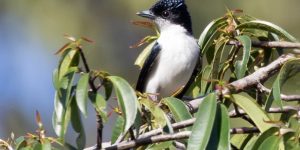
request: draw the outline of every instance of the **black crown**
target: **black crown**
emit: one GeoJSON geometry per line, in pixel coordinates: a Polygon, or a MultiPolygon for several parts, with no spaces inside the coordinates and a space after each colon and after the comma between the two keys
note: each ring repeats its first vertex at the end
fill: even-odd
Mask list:
{"type": "Polygon", "coordinates": [[[184,5],[184,0],[161,0],[157,2],[153,7],[153,8],[158,7],[163,7],[167,9],[168,10],[169,10],[180,7],[180,6],[184,5]]]}

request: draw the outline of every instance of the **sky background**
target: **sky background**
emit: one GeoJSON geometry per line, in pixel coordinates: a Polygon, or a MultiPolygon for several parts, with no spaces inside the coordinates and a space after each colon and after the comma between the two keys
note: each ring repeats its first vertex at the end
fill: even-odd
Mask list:
{"type": "MultiPolygon", "coordinates": [[[[7,139],[13,131],[16,137],[24,135],[28,132],[35,132],[36,127],[34,114],[37,109],[40,113],[48,134],[55,137],[51,123],[51,118],[53,110],[53,105],[54,89],[52,83],[52,73],[57,65],[59,57],[53,54],[68,41],[62,37],[66,33],[75,37],[84,36],[94,40],[96,42],[84,47],[87,58],[91,68],[99,70],[105,70],[114,75],[122,76],[132,84],[134,84],[137,78],[139,70],[133,64],[137,56],[142,48],[134,49],[130,49],[129,46],[135,43],[145,36],[154,33],[150,30],[132,25],[130,21],[143,19],[135,15],[135,12],[149,8],[156,0],[52,0],[0,0],[0,139],[7,139]]],[[[281,0],[215,0],[186,0],[192,18],[194,34],[195,38],[198,38],[203,29],[210,21],[224,15],[227,7],[231,9],[242,9],[247,14],[263,20],[272,22],[284,28],[298,39],[300,39],[300,8],[300,0],[294,0],[285,1],[281,0]]],[[[86,131],[88,139],[87,144],[91,145],[95,143],[96,132],[95,115],[94,111],[90,108],[88,117],[84,119],[86,131]]],[[[290,83],[293,85],[287,87],[286,93],[300,93],[300,82],[296,77],[290,83]]],[[[108,141],[110,137],[109,135],[113,119],[111,119],[106,125],[104,130],[105,140],[108,141]]],[[[74,141],[73,131],[69,130],[68,135],[69,141],[74,141]]]]}

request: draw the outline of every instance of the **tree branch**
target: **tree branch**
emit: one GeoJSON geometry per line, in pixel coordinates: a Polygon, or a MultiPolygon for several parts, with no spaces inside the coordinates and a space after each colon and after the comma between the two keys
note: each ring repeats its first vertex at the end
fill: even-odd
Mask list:
{"type": "Polygon", "coordinates": [[[228,94],[229,90],[228,92],[229,89],[231,93],[232,92],[237,93],[250,88],[256,87],[259,83],[263,83],[273,75],[280,70],[280,69],[283,65],[285,63],[289,60],[296,57],[291,54],[287,54],[279,57],[274,61],[268,65],[259,69],[253,73],[241,79],[234,81],[231,83],[229,85],[227,90],[222,91],[223,94],[228,94]]]}
{"type": "Polygon", "coordinates": [[[184,131],[180,132],[171,134],[160,135],[149,137],[142,138],[138,138],[138,139],[126,142],[119,143],[118,145],[110,146],[111,147],[107,147],[104,149],[111,150],[117,150],[128,149],[136,147],[143,145],[151,144],[161,142],[173,140],[177,140],[184,139],[188,138],[191,134],[191,131],[184,131]]]}
{"type": "MultiPolygon", "coordinates": [[[[168,141],[175,140],[184,139],[189,138],[192,132],[190,131],[184,131],[180,132],[171,134],[167,134],[143,137],[139,137],[138,139],[130,141],[123,142],[116,145],[110,146],[105,148],[105,149],[110,150],[117,150],[128,149],[136,147],[143,145],[151,144],[155,143],[168,141]]],[[[230,133],[233,134],[240,134],[255,133],[259,133],[259,132],[258,128],[254,127],[249,128],[247,127],[243,127],[241,128],[236,128],[230,129],[230,133]]]]}
{"type": "MultiPolygon", "coordinates": [[[[259,69],[253,73],[241,79],[232,82],[220,92],[224,95],[226,95],[232,93],[238,93],[245,90],[252,88],[257,87],[257,85],[262,83],[264,82],[277,72],[278,72],[283,65],[285,63],[289,60],[293,58],[297,58],[293,55],[291,54],[287,54],[281,56],[274,61],[268,65],[259,69]]],[[[198,108],[199,104],[203,101],[204,97],[200,98],[198,98],[187,102],[188,104],[188,108],[192,111],[190,112],[195,112],[198,108]]],[[[298,97],[294,97],[292,98],[296,98],[298,97]]],[[[292,97],[287,97],[290,98],[292,97]]]]}

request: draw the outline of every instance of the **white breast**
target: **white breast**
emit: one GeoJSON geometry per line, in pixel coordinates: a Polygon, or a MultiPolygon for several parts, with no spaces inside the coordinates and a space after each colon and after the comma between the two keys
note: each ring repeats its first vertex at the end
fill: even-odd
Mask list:
{"type": "Polygon", "coordinates": [[[160,97],[164,97],[171,96],[175,92],[186,84],[190,78],[194,69],[196,65],[199,53],[199,47],[195,39],[189,34],[188,34],[184,28],[178,25],[174,25],[161,31],[161,35],[157,41],[161,47],[161,52],[160,52],[158,65],[155,71],[149,79],[146,88],[146,93],[158,93],[160,97]]]}

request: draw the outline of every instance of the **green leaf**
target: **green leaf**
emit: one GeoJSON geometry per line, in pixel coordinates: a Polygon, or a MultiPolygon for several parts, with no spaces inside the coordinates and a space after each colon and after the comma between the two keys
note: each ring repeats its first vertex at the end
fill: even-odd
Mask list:
{"type": "Polygon", "coordinates": [[[235,66],[235,70],[237,78],[240,79],[244,77],[247,70],[247,65],[250,57],[251,45],[251,41],[250,37],[246,36],[247,35],[243,35],[241,36],[237,36],[236,38],[242,43],[243,47],[243,56],[241,61],[237,61],[235,66]]]}
{"type": "Polygon", "coordinates": [[[258,150],[277,150],[279,147],[279,145],[281,138],[277,136],[272,135],[274,136],[270,136],[265,140],[264,141],[259,147],[258,150]]]}
{"type": "Polygon", "coordinates": [[[74,99],[71,104],[71,123],[75,132],[79,134],[77,138],[76,137],[76,142],[78,149],[84,149],[85,147],[86,142],[86,138],[84,129],[80,114],[80,113],[76,104],[76,102],[74,99]]]}
{"type": "Polygon", "coordinates": [[[216,93],[212,93],[207,96],[199,106],[198,110],[195,116],[196,116],[196,120],[192,128],[192,133],[188,141],[188,144],[187,149],[190,150],[201,150],[205,149],[209,141],[213,126],[215,119],[216,109],[217,105],[216,100],[216,93]]]}
{"type": "Polygon", "coordinates": [[[138,108],[138,103],[137,98],[135,92],[132,88],[128,83],[128,82],[121,78],[116,76],[108,76],[107,78],[112,82],[115,90],[119,105],[120,106],[122,111],[122,115],[124,115],[125,122],[124,127],[124,131],[127,131],[134,123],[138,108]]]}
{"type": "Polygon", "coordinates": [[[76,102],[79,109],[84,115],[85,116],[87,116],[87,102],[88,98],[89,82],[89,74],[87,73],[82,73],[77,84],[76,93],[76,102]]]}
{"type": "Polygon", "coordinates": [[[93,106],[96,110],[103,120],[105,123],[108,119],[107,114],[107,112],[105,111],[107,103],[106,102],[103,96],[97,93],[91,93],[93,92],[89,93],[89,98],[91,101],[93,105],[93,106]]]}
{"type": "Polygon", "coordinates": [[[230,139],[229,120],[228,111],[226,107],[226,106],[218,104],[217,106],[217,110],[215,120],[213,126],[212,132],[210,136],[209,142],[206,149],[217,149],[219,150],[230,149],[230,139]]]}
{"type": "Polygon", "coordinates": [[[112,130],[112,132],[111,143],[114,144],[118,138],[122,133],[124,131],[124,127],[123,129],[125,121],[123,117],[121,116],[117,116],[117,118],[114,124],[114,126],[112,130]]]}
{"type": "Polygon", "coordinates": [[[171,121],[170,120],[166,114],[164,113],[163,112],[163,117],[164,117],[166,122],[166,126],[163,127],[163,130],[164,132],[169,134],[174,133],[174,132],[171,121]]]}
{"type": "Polygon", "coordinates": [[[136,60],[134,64],[140,67],[141,69],[142,67],[143,66],[145,61],[150,53],[152,48],[156,42],[156,40],[154,41],[147,46],[139,55],[136,60]]]}
{"type": "Polygon", "coordinates": [[[201,49],[203,53],[205,53],[204,50],[206,46],[218,30],[219,29],[224,26],[226,25],[226,19],[227,18],[224,17],[214,20],[207,25],[204,30],[201,34],[199,38],[198,45],[199,43],[200,49],[201,49]]]}
{"type": "Polygon", "coordinates": [[[220,133],[220,139],[218,145],[218,149],[221,150],[226,149],[230,149],[230,125],[228,111],[226,107],[222,104],[220,105],[221,107],[221,116],[220,133]]]}
{"type": "Polygon", "coordinates": [[[65,104],[62,104],[58,97],[57,91],[55,94],[54,106],[55,111],[53,113],[52,120],[52,124],[55,132],[59,137],[63,138],[66,132],[66,129],[68,125],[69,120],[69,116],[67,115],[67,111],[64,105],[65,104]]]}
{"type": "Polygon", "coordinates": [[[158,128],[165,127],[167,123],[168,118],[167,120],[166,120],[164,111],[158,106],[159,105],[155,103],[151,100],[147,99],[140,99],[140,103],[146,108],[150,111],[154,118],[155,128],[158,128]]]}
{"type": "Polygon", "coordinates": [[[253,121],[257,126],[260,131],[263,132],[267,130],[272,127],[272,124],[267,123],[266,121],[270,121],[270,119],[266,112],[256,103],[254,99],[248,96],[245,96],[237,94],[233,94],[232,97],[232,102],[233,102],[243,109],[253,121]]]}
{"type": "MultiPolygon", "coordinates": [[[[215,47],[214,57],[212,63],[212,69],[211,78],[214,80],[218,80],[220,67],[222,52],[225,49],[227,40],[225,39],[220,39],[220,41],[218,41],[215,47]]],[[[212,88],[215,88],[216,82],[212,82],[212,88]]]]}
{"type": "Polygon", "coordinates": [[[60,90],[57,90],[55,93],[54,107],[54,111],[53,115],[52,120],[53,127],[56,133],[59,137],[63,138],[66,132],[67,127],[70,119],[70,110],[71,98],[73,82],[75,74],[74,69],[74,67],[71,67],[66,75],[61,79],[60,84],[60,90]]]}
{"type": "Polygon", "coordinates": [[[206,93],[207,85],[208,87],[210,77],[212,70],[212,66],[210,65],[206,65],[204,69],[203,69],[201,84],[201,89],[200,94],[203,95],[206,93]]]}
{"type": "Polygon", "coordinates": [[[15,148],[16,150],[20,149],[24,147],[26,147],[26,141],[24,136],[22,136],[18,137],[15,141],[15,148]]]}
{"type": "Polygon", "coordinates": [[[297,42],[296,38],[291,35],[286,31],[280,27],[272,23],[266,21],[258,20],[254,20],[252,21],[246,22],[239,25],[238,25],[236,29],[244,29],[251,28],[258,29],[266,31],[272,32],[284,38],[293,42],[297,42]]]}
{"type": "Polygon", "coordinates": [[[252,148],[254,145],[258,137],[257,136],[253,136],[246,144],[244,147],[245,150],[253,150],[253,148],[252,148]]]}
{"type": "Polygon", "coordinates": [[[268,110],[271,106],[273,102],[273,101],[279,106],[280,106],[282,110],[282,106],[281,93],[281,88],[283,84],[287,81],[287,79],[296,74],[300,68],[300,59],[294,59],[290,60],[283,65],[272,87],[271,92],[268,97],[267,101],[266,110],[268,110]]]}
{"type": "Polygon", "coordinates": [[[52,75],[53,80],[52,78],[54,87],[56,90],[59,90],[59,80],[58,73],[58,69],[55,69],[53,72],[53,77],[52,75]]]}
{"type": "Polygon", "coordinates": [[[235,134],[233,135],[232,136],[230,140],[232,145],[239,149],[244,149],[247,144],[249,144],[249,142],[253,139],[257,137],[253,136],[253,134],[235,134]]]}
{"type": "Polygon", "coordinates": [[[60,80],[66,75],[69,70],[70,67],[78,66],[80,57],[79,54],[79,52],[75,49],[69,49],[71,50],[66,50],[62,56],[61,59],[58,69],[59,73],[58,71],[59,80],[60,80]]]}
{"type": "Polygon", "coordinates": [[[261,134],[257,139],[255,143],[252,148],[253,149],[258,149],[261,144],[269,137],[274,135],[276,135],[274,134],[279,132],[279,128],[277,127],[272,127],[270,128],[264,132],[262,133],[261,134]]]}
{"type": "Polygon", "coordinates": [[[34,150],[51,150],[52,149],[50,141],[44,139],[43,142],[44,143],[38,143],[34,146],[34,150]]]}
{"type": "MultiPolygon", "coordinates": [[[[186,106],[184,102],[183,101],[173,97],[167,97],[169,98],[165,98],[162,100],[162,104],[163,103],[168,106],[168,107],[173,115],[174,118],[176,122],[179,122],[184,120],[191,119],[192,117],[192,116],[186,106]]],[[[191,130],[191,127],[189,127],[188,130],[191,130]]]]}
{"type": "Polygon", "coordinates": [[[168,147],[172,145],[173,141],[166,141],[168,142],[164,142],[153,144],[149,147],[145,150],[161,150],[168,149],[168,147]]]}
{"type": "Polygon", "coordinates": [[[105,98],[107,101],[110,97],[112,93],[112,89],[113,87],[112,83],[108,80],[107,79],[103,79],[103,84],[105,88],[105,98]]]}

